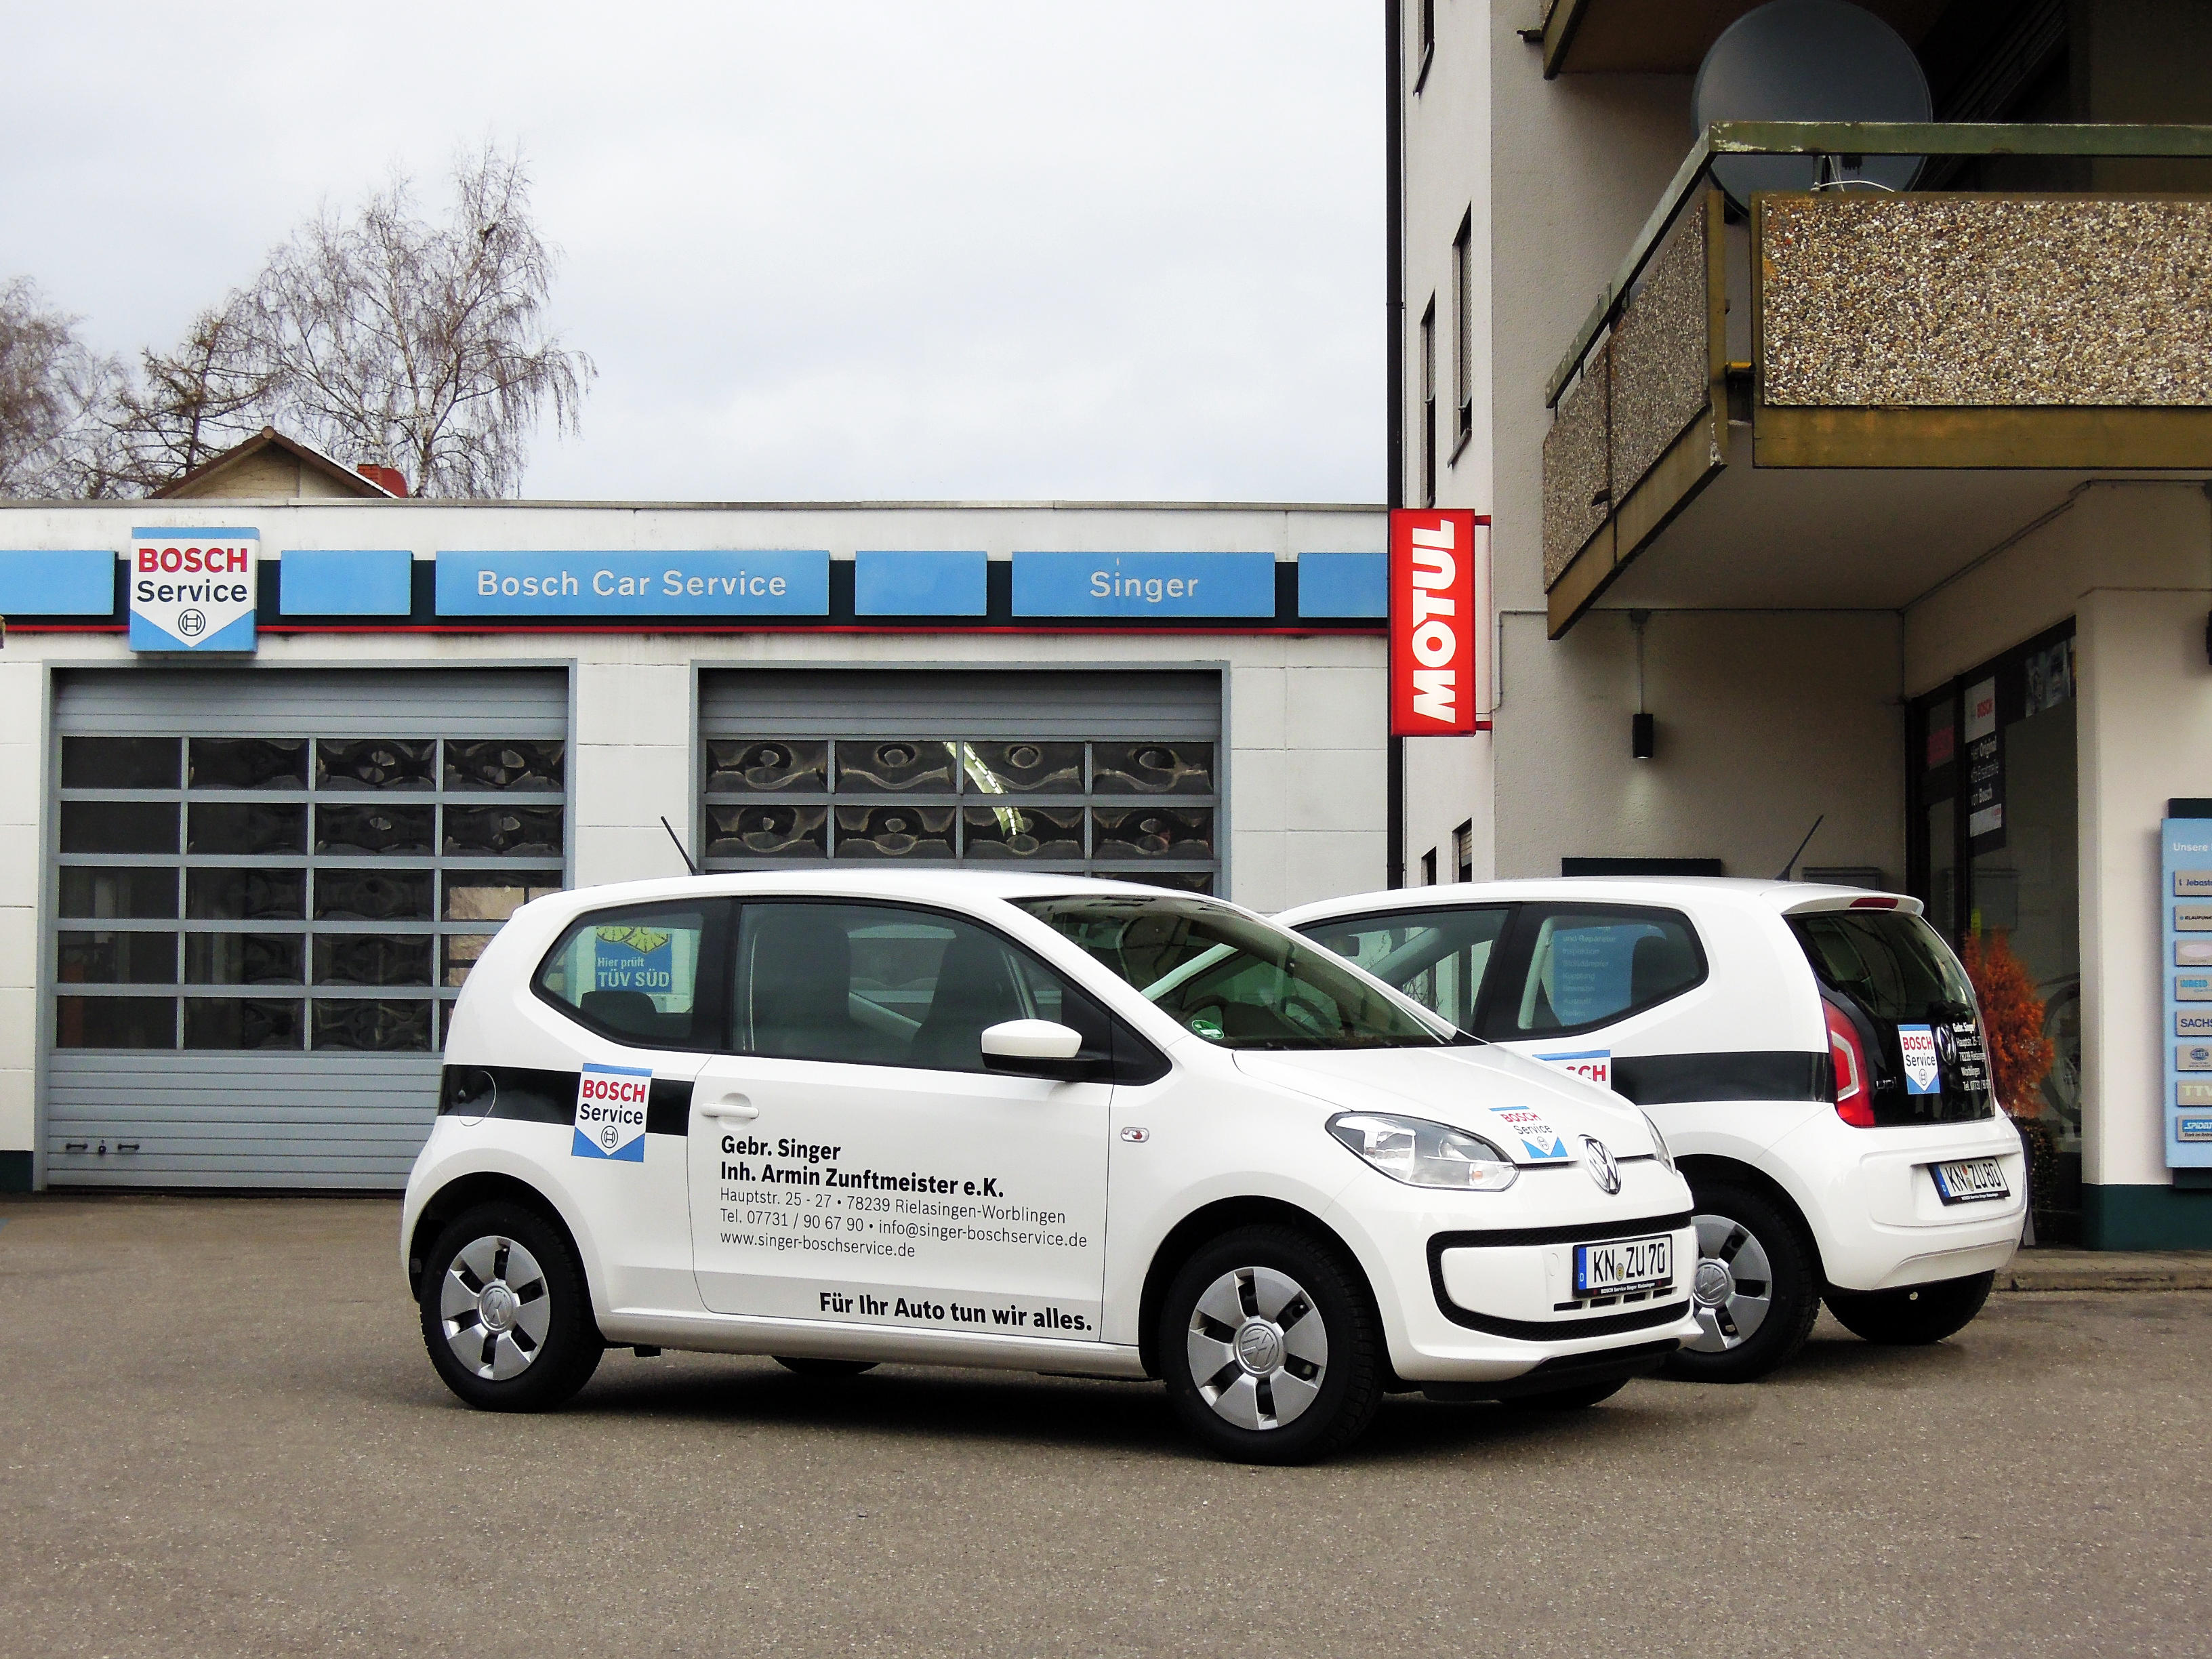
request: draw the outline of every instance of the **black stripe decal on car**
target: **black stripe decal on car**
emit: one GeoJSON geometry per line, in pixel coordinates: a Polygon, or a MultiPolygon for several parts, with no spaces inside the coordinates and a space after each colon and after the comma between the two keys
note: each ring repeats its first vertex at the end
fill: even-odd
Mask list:
{"type": "MultiPolygon", "coordinates": [[[[580,1072],[541,1068],[448,1065],[442,1071],[438,1113],[565,1125],[574,1123],[580,1072]]],[[[652,1081],[647,1106],[647,1133],[687,1135],[693,1086],[690,1081],[655,1078],[652,1081]]]]}
{"type": "Polygon", "coordinates": [[[1732,1101],[1818,1102],[1828,1099],[1828,1055],[1802,1051],[1736,1051],[1711,1053],[1613,1056],[1612,1088],[1638,1105],[1732,1101]]]}

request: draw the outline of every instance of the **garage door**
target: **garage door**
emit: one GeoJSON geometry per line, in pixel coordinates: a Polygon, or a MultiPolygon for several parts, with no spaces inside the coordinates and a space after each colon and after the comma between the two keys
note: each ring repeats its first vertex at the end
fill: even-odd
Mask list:
{"type": "Polygon", "coordinates": [[[827,862],[963,865],[1114,876],[1200,891],[1215,890],[1222,875],[1221,676],[1204,671],[732,671],[702,677],[702,846],[710,868],[754,869],[827,862]]]}
{"type": "Polygon", "coordinates": [[[434,1116],[441,1027],[469,968],[501,920],[528,897],[565,885],[569,857],[566,676],[559,672],[252,672],[72,673],[58,686],[46,1071],[47,1177],[51,1183],[386,1188],[399,1187],[434,1116]]]}

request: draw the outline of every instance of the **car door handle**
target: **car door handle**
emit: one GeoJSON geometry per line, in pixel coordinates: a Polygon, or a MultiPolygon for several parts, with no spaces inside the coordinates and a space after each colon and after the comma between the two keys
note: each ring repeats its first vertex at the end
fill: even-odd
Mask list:
{"type": "Polygon", "coordinates": [[[727,1097],[703,1108],[701,1115],[711,1119],[726,1119],[749,1122],[758,1116],[758,1109],[745,1097],[740,1095],[727,1097]]]}

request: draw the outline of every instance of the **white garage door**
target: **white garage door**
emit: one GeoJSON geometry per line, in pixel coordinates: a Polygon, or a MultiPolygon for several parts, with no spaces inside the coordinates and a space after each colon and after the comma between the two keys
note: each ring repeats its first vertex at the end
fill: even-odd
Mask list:
{"type": "Polygon", "coordinates": [[[442,1022],[470,966],[501,921],[528,896],[566,885],[569,856],[566,676],[562,672],[251,670],[88,672],[63,678],[57,699],[46,1009],[47,1180],[57,1184],[392,1188],[400,1185],[434,1114],[442,1022]]]}

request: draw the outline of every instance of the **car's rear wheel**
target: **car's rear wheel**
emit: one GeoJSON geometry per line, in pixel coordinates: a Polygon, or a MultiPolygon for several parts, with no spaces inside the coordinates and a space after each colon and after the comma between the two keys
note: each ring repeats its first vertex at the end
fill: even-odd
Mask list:
{"type": "Polygon", "coordinates": [[[848,1378],[859,1376],[874,1369],[878,1362],[835,1358],[773,1355],[776,1364],[797,1376],[817,1379],[848,1378]]]}
{"type": "Polygon", "coordinates": [[[419,1298],[422,1330],[433,1365],[454,1395],[479,1409],[532,1412],[556,1406],[574,1396],[592,1376],[605,1347],[591,1310],[584,1275],[565,1234],[543,1217],[517,1204],[495,1203],[475,1206],[446,1227],[425,1260],[419,1298]]]}
{"type": "Polygon", "coordinates": [[[1830,1310],[1842,1325],[1869,1342],[1888,1345],[1925,1345],[1939,1341],[1960,1331],[1979,1314],[1991,1290],[1995,1273],[1985,1273],[1883,1291],[1863,1292],[1829,1289],[1826,1298],[1830,1310]]]}
{"type": "Polygon", "coordinates": [[[1157,1328],[1157,1353],[1176,1412],[1186,1426],[1216,1455],[1243,1462],[1280,1464],[1313,1462],[1343,1449],[1368,1427],[1382,1393],[1385,1373],[1381,1333],[1358,1267],[1339,1249],[1290,1227],[1264,1224],[1237,1229],[1202,1247],[1178,1270],[1162,1300],[1157,1328]]]}
{"type": "Polygon", "coordinates": [[[1699,1249],[1692,1279],[1692,1302],[1700,1332],[1668,1358],[1666,1372],[1682,1380],[1732,1383],[1756,1380],[1796,1356],[1808,1336],[1820,1305],[1820,1285],[1810,1248],[1793,1220],[1762,1194],[1731,1182],[1693,1182],[1693,1222],[1699,1249]]]}

